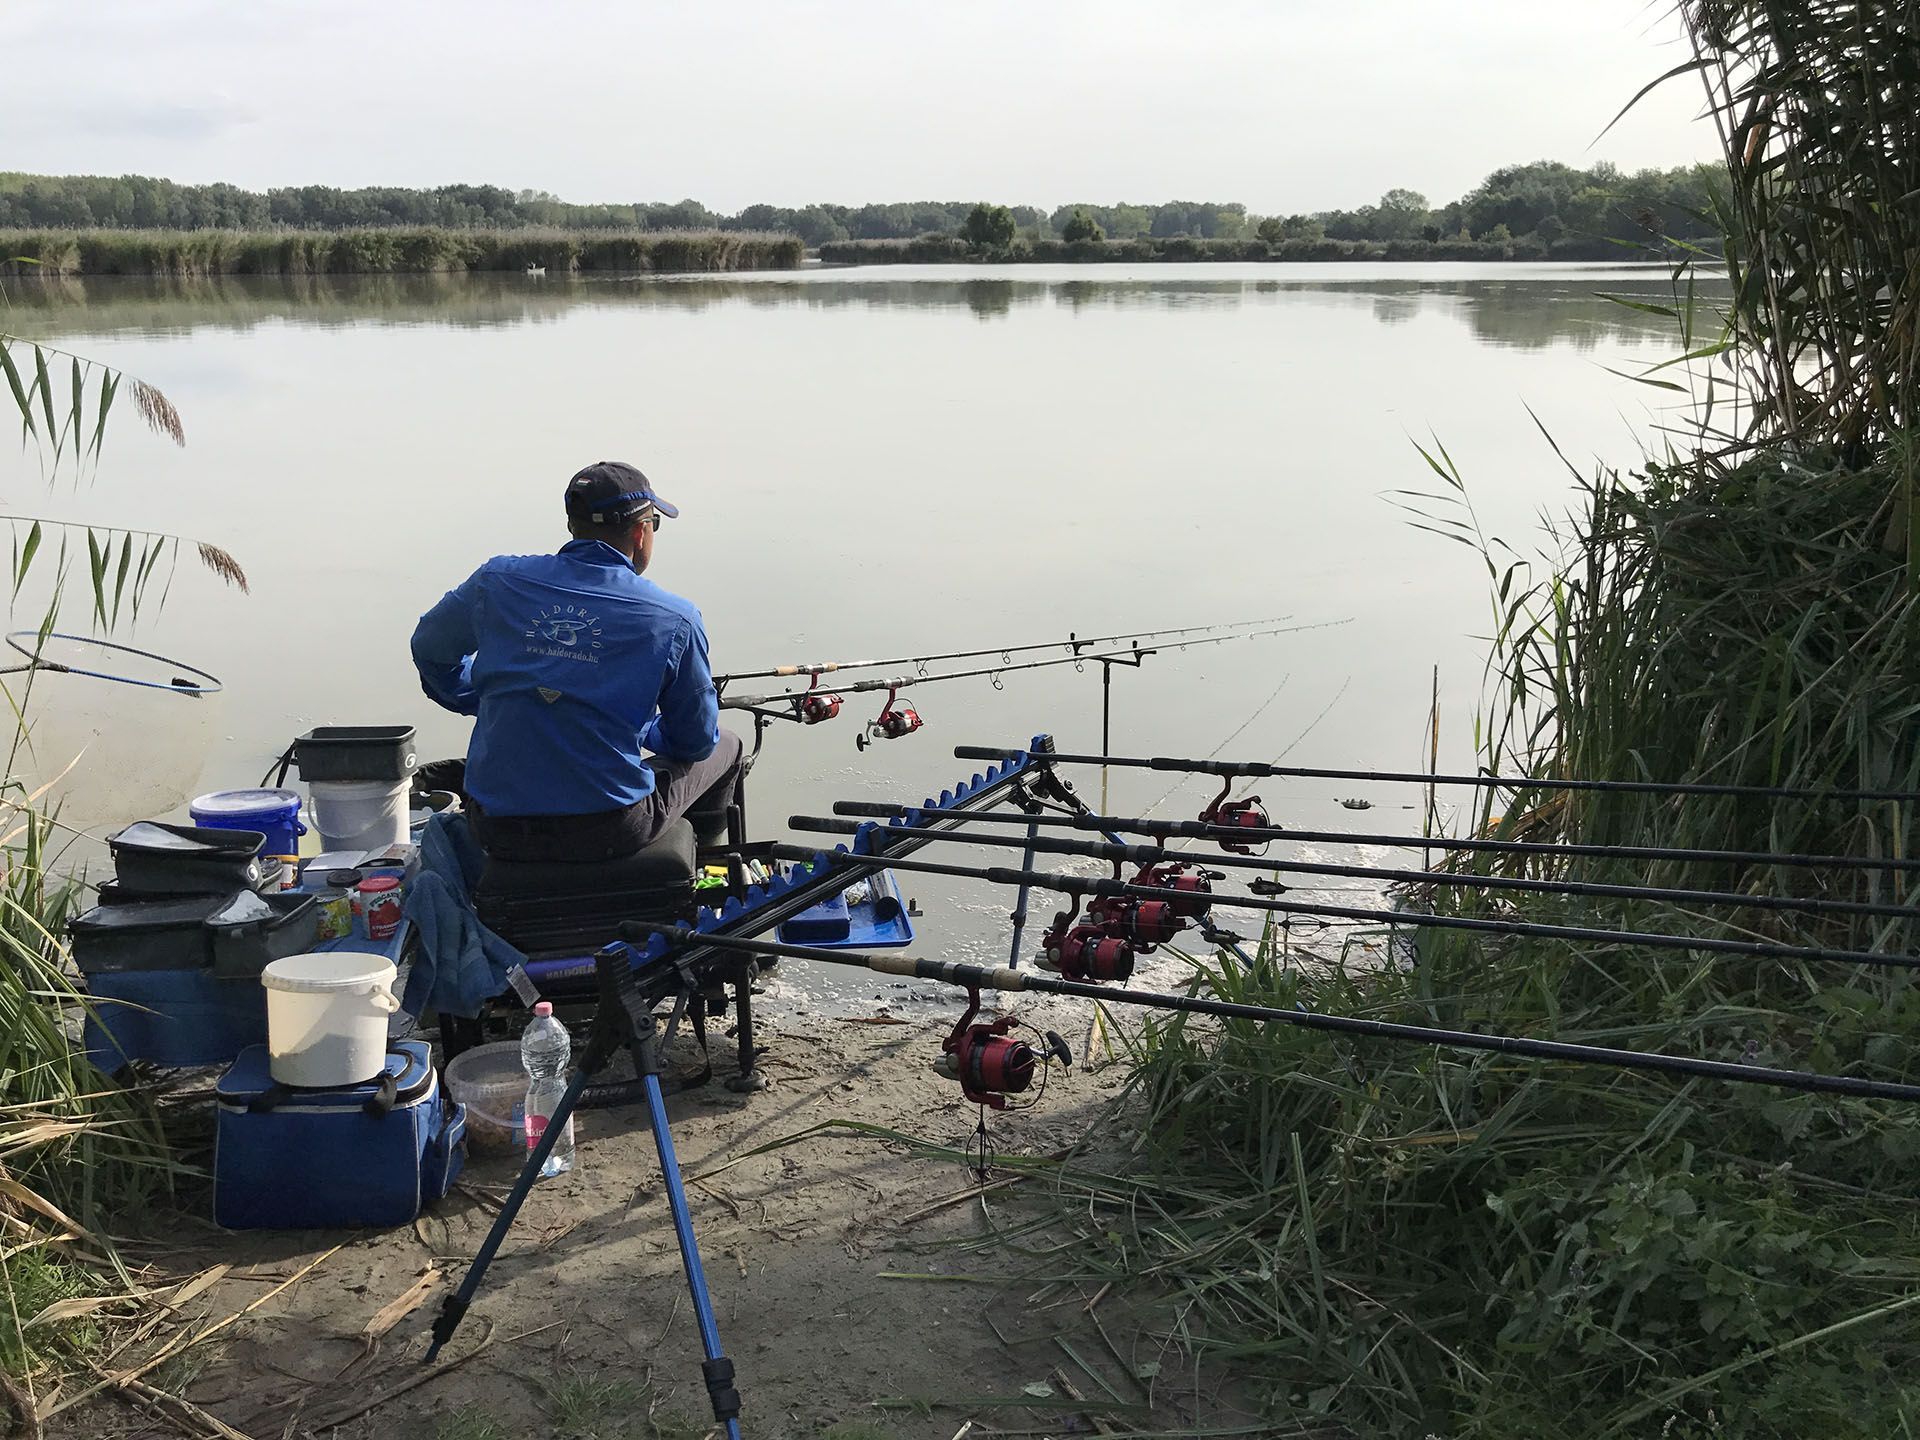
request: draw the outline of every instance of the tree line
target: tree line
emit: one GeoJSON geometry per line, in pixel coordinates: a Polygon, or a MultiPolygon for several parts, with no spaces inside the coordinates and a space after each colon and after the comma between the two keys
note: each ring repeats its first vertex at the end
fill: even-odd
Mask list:
{"type": "Polygon", "coordinates": [[[998,239],[1005,228],[1029,240],[1167,239],[1427,242],[1504,241],[1533,237],[1550,245],[1566,237],[1636,241],[1655,233],[1700,240],[1716,234],[1711,218],[1716,169],[1701,165],[1625,172],[1605,161],[1584,169],[1542,160],[1498,169],[1467,195],[1437,207],[1413,189],[1389,189],[1376,204],[1355,209],[1258,215],[1239,203],[1175,201],[1153,204],[1068,204],[1049,210],[961,201],[791,207],[756,204],[726,215],[690,198],[672,203],[574,204],[543,191],[463,184],[430,188],[301,186],[251,191],[227,184],[187,185],[153,177],[49,176],[0,172],[0,227],[72,229],[337,229],[394,226],[791,232],[812,247],[847,240],[902,240],[939,236],[998,239]]]}

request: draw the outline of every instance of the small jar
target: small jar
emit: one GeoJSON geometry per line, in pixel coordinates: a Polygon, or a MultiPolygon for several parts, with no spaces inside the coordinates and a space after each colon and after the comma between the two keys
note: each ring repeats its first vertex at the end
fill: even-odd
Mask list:
{"type": "Polygon", "coordinates": [[[399,878],[389,875],[371,875],[360,880],[354,892],[354,907],[369,940],[380,941],[389,940],[397,933],[401,919],[403,903],[399,878]]]}
{"type": "Polygon", "coordinates": [[[353,893],[360,877],[351,869],[329,872],[307,883],[316,896],[318,915],[317,938],[322,941],[347,937],[353,933],[354,924],[353,893]]]}

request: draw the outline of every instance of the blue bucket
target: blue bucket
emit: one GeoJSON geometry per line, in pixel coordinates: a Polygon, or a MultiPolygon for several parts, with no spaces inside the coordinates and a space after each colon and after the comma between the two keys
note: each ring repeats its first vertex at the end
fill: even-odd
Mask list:
{"type": "Polygon", "coordinates": [[[263,832],[267,838],[260,854],[264,856],[295,856],[299,852],[298,838],[307,831],[299,819],[302,798],[294,790],[266,788],[212,792],[194,799],[188,808],[194,825],[210,828],[263,832]]]}

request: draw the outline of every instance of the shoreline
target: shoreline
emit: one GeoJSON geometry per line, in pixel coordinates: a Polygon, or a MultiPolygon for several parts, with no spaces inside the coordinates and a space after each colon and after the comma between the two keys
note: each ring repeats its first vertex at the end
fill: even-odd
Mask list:
{"type": "Polygon", "coordinates": [[[524,229],[505,230],[410,227],[326,231],[154,230],[0,230],[0,277],[97,278],[221,278],[235,276],[375,275],[466,273],[526,273],[533,277],[589,272],[660,273],[722,273],[799,268],[806,251],[796,236],[760,232],[524,229]]]}

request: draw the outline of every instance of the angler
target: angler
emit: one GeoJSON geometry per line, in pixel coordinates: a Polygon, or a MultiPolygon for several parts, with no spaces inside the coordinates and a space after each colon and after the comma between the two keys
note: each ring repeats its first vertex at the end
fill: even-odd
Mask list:
{"type": "Polygon", "coordinates": [[[494,557],[426,613],[413,633],[412,652],[426,695],[448,710],[476,717],[462,783],[481,843],[490,856],[506,861],[588,863],[638,854],[700,801],[730,793],[741,770],[740,738],[721,728],[703,623],[696,607],[645,578],[662,520],[679,514],[631,464],[602,461],[579,471],[566,486],[563,505],[571,538],[556,554],[494,557]]]}

